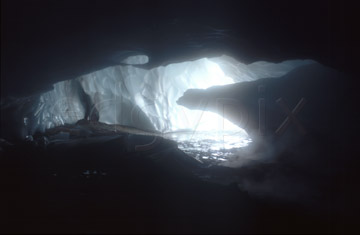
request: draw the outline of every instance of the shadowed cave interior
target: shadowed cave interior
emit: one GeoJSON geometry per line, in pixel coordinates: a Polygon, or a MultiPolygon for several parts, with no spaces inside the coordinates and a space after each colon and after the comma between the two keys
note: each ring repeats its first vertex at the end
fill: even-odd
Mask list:
{"type": "Polygon", "coordinates": [[[237,1],[192,2],[136,1],[132,4],[113,1],[2,1],[2,57],[1,92],[0,183],[2,191],[1,233],[260,233],[356,233],[359,207],[357,133],[359,129],[357,108],[355,40],[350,33],[354,22],[348,13],[350,7],[335,1],[297,2],[291,5],[285,1],[237,1]]]}

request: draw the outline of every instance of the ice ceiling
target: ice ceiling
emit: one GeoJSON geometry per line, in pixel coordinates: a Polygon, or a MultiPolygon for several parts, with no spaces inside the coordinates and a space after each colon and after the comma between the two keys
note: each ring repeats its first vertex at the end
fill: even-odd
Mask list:
{"type": "Polygon", "coordinates": [[[228,56],[224,56],[212,58],[205,58],[162,66],[151,69],[144,69],[133,65],[148,63],[148,56],[141,55],[128,57],[125,64],[110,67],[81,76],[75,79],[59,82],[54,85],[54,90],[41,94],[34,116],[36,125],[33,131],[38,130],[44,131],[45,129],[65,124],[72,124],[85,117],[98,113],[99,121],[109,124],[118,124],[136,127],[141,129],[158,131],[162,133],[173,132],[184,130],[203,131],[235,130],[244,132],[241,128],[225,119],[216,113],[199,110],[191,110],[175,103],[187,89],[204,89],[214,86],[218,86],[270,77],[279,77],[299,66],[313,62],[309,60],[291,60],[280,63],[257,62],[247,65],[239,62],[228,56]]]}

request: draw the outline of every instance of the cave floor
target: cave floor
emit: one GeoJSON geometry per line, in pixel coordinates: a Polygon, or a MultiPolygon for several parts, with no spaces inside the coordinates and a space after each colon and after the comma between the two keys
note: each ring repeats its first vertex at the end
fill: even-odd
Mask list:
{"type": "MultiPolygon", "coordinates": [[[[238,187],[236,183],[219,183],[206,179],[205,175],[232,175],[236,170],[223,167],[204,167],[195,160],[180,151],[172,141],[164,140],[149,151],[133,151],[134,143],[141,143],[143,137],[134,133],[114,131],[90,136],[77,135],[65,141],[53,139],[45,148],[40,140],[37,144],[26,142],[17,143],[2,150],[0,169],[2,208],[6,209],[1,211],[1,233],[10,233],[344,233],[357,231],[356,215],[344,208],[340,213],[330,210],[325,204],[320,206],[287,200],[276,200],[266,197],[258,197],[238,187]]],[[[46,137],[55,136],[61,132],[54,132],[46,137]]]]}

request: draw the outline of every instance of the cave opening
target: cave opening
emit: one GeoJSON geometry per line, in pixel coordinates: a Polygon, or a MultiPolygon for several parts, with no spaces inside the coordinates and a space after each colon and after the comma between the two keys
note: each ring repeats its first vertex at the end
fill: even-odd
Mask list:
{"type": "Polygon", "coordinates": [[[246,65],[226,55],[168,64],[149,69],[140,68],[135,65],[149,63],[149,58],[145,55],[134,55],[126,58],[118,65],[109,67],[69,80],[59,82],[55,84],[53,90],[44,93],[32,98],[32,102],[25,107],[20,106],[18,112],[23,115],[24,123],[23,138],[31,138],[36,133],[51,132],[52,129],[65,131],[60,127],[88,121],[89,126],[97,122],[107,125],[114,126],[113,130],[118,131],[116,127],[137,129],[148,135],[154,135],[176,141],[180,149],[201,162],[220,163],[244,154],[243,149],[253,142],[251,137],[242,126],[247,124],[244,115],[248,110],[242,110],[237,99],[225,99],[221,97],[211,97],[211,89],[218,87],[223,87],[261,79],[281,77],[293,70],[300,67],[316,63],[311,60],[292,60],[275,63],[260,61],[246,65]],[[243,119],[234,117],[241,114],[243,119]]]}

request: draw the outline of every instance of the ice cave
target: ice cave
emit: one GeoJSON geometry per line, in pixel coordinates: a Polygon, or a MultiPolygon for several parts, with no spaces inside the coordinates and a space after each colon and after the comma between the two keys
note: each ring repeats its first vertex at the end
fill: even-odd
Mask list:
{"type": "MultiPolygon", "coordinates": [[[[293,69],[314,62],[310,60],[291,60],[280,63],[258,62],[246,65],[228,56],[222,56],[213,58],[205,58],[157,67],[149,70],[130,65],[121,65],[109,67],[74,79],[60,82],[54,84],[54,89],[41,95],[34,113],[29,114],[28,118],[32,119],[31,134],[38,130],[44,131],[49,128],[65,124],[72,124],[83,118],[90,118],[94,112],[98,113],[98,121],[109,124],[117,124],[135,127],[140,129],[156,131],[162,133],[181,131],[185,130],[200,131],[242,130],[234,124],[225,119],[219,114],[206,111],[206,100],[204,100],[203,105],[196,110],[192,110],[177,104],[177,100],[189,89],[206,89],[211,87],[256,80],[262,78],[270,78],[283,76],[293,69]],[[89,103],[85,103],[84,95],[90,97],[89,103]]],[[[145,56],[140,55],[125,59],[133,64],[141,64],[146,61],[145,56]]]]}
{"type": "Polygon", "coordinates": [[[358,132],[360,124],[358,81],[358,40],[354,33],[359,10],[348,1],[272,1],[198,0],[194,1],[144,0],[128,1],[100,0],[1,0],[0,168],[0,234],[269,234],[359,233],[359,207],[360,209],[358,132]]]}
{"type": "MultiPolygon", "coordinates": [[[[176,140],[180,143],[187,142],[203,142],[209,139],[216,143],[210,147],[210,143],[205,147],[215,150],[237,148],[245,146],[252,141],[245,130],[238,125],[224,118],[224,110],[219,103],[217,112],[207,111],[207,99],[201,100],[199,106],[191,109],[177,103],[188,89],[206,89],[212,87],[257,80],[263,78],[281,77],[295,68],[314,63],[312,60],[290,60],[279,63],[273,63],[261,61],[247,65],[225,55],[218,57],[200,59],[170,64],[149,69],[140,68],[135,65],[148,63],[149,58],[145,55],[135,55],[122,60],[123,64],[109,67],[84,75],[72,80],[62,81],[54,84],[54,89],[43,94],[39,98],[34,110],[25,117],[26,122],[32,124],[28,126],[31,135],[38,131],[43,132],[47,129],[66,124],[73,124],[82,119],[95,119],[101,123],[122,125],[159,133],[164,137],[176,140]]],[[[181,146],[184,151],[196,148],[191,144],[181,146]]]]}

